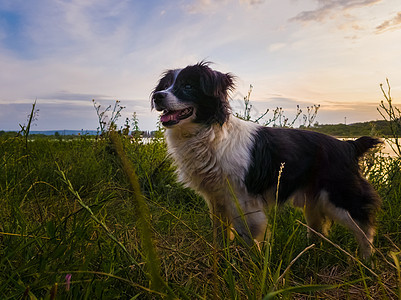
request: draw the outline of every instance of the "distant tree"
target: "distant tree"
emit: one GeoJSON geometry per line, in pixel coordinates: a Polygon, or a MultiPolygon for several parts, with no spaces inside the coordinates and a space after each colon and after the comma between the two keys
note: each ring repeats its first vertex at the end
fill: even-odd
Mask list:
{"type": "Polygon", "coordinates": [[[56,139],[60,140],[61,141],[62,140],[62,136],[57,130],[54,135],[56,139]]]}

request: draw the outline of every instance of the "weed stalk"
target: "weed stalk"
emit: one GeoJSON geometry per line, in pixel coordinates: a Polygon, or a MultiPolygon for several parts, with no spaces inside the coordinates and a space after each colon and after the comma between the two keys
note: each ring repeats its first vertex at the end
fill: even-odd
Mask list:
{"type": "Polygon", "coordinates": [[[131,163],[125,154],[120,136],[114,131],[110,131],[110,138],[121,161],[125,173],[128,178],[134,195],[133,199],[137,210],[137,216],[138,226],[140,230],[142,243],[145,253],[147,262],[147,266],[150,273],[152,287],[157,291],[167,290],[169,298],[173,298],[173,294],[170,288],[161,277],[160,272],[160,264],[152,238],[151,226],[149,221],[150,217],[149,211],[144,198],[140,190],[140,187],[137,175],[131,163]]]}

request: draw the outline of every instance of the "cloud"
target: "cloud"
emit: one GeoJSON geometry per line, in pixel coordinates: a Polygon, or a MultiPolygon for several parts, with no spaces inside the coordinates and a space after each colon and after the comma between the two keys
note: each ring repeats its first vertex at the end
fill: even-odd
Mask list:
{"type": "Polygon", "coordinates": [[[240,0],[241,5],[242,3],[250,5],[257,5],[261,4],[265,2],[265,0],[240,0]]]}
{"type": "Polygon", "coordinates": [[[218,12],[220,7],[227,4],[229,0],[221,0],[217,1],[209,0],[196,0],[192,2],[194,3],[188,4],[183,6],[184,11],[185,11],[191,14],[200,14],[213,13],[211,14],[218,12]]]}
{"type": "Polygon", "coordinates": [[[305,22],[322,22],[329,18],[335,17],[337,14],[342,13],[350,9],[358,8],[362,7],[371,6],[384,0],[317,0],[319,6],[315,10],[305,11],[302,12],[290,19],[290,21],[305,22]]]}
{"type": "Polygon", "coordinates": [[[368,109],[368,110],[372,108],[376,109],[378,105],[377,103],[367,102],[361,102],[359,101],[354,103],[350,102],[327,101],[326,101],[321,105],[327,110],[330,111],[352,111],[368,109]]]}
{"type": "Polygon", "coordinates": [[[160,14],[159,8],[148,4],[131,1],[121,1],[117,3],[111,0],[97,1],[79,1],[75,0],[67,1],[58,1],[44,0],[37,3],[13,0],[6,10],[0,9],[0,24],[5,23],[14,30],[0,31],[0,36],[3,36],[2,47],[11,50],[15,57],[32,60],[47,57],[57,57],[62,55],[66,57],[88,59],[83,57],[87,52],[92,56],[107,58],[111,51],[117,58],[135,48],[138,37],[146,25],[150,22],[150,18],[145,18],[140,10],[146,10],[152,18],[160,14]],[[158,14],[153,12],[158,9],[158,14]]]}
{"type": "Polygon", "coordinates": [[[269,47],[268,48],[269,52],[274,52],[278,51],[283,48],[287,46],[286,45],[285,43],[276,43],[269,45],[269,47]]]}
{"type": "Polygon", "coordinates": [[[376,33],[378,33],[379,34],[389,30],[395,30],[401,28],[401,12],[398,12],[396,16],[390,19],[383,22],[383,23],[376,27],[376,33]]]}
{"type": "Polygon", "coordinates": [[[73,93],[66,91],[60,91],[58,92],[57,92],[40,96],[40,99],[49,100],[53,100],[74,101],[89,101],[93,99],[97,100],[95,101],[103,100],[114,101],[112,96],[103,95],[95,93],[91,94],[92,93],[73,93]]]}
{"type": "Polygon", "coordinates": [[[368,120],[378,120],[382,119],[377,110],[377,103],[365,102],[361,101],[350,103],[352,102],[346,102],[326,101],[322,103],[318,113],[317,122],[324,124],[331,124],[342,123],[346,122],[348,124],[360,122],[364,122],[368,120]]]}
{"type": "Polygon", "coordinates": [[[194,0],[191,4],[187,4],[183,6],[183,10],[191,14],[213,14],[217,13],[221,11],[221,7],[225,6],[234,2],[238,2],[242,5],[255,6],[262,4],[266,1],[264,0],[241,0],[237,1],[231,0],[194,0]]]}
{"type": "MultiPolygon", "coordinates": [[[[34,123],[34,130],[43,130],[56,129],[54,130],[66,129],[81,130],[79,129],[94,130],[98,127],[98,119],[91,100],[84,101],[68,100],[38,99],[36,103],[36,107],[39,111],[37,118],[34,123]]],[[[142,130],[154,130],[157,120],[157,112],[151,112],[149,103],[142,100],[123,100],[119,103],[126,108],[124,108],[118,121],[118,126],[122,126],[126,117],[131,118],[133,112],[136,112],[139,120],[139,125],[142,130]]],[[[19,130],[19,124],[27,124],[28,115],[32,108],[32,103],[0,103],[0,130],[19,130]]],[[[108,105],[114,105],[114,100],[99,100],[95,99],[97,103],[101,105],[101,111],[105,109],[108,105]]]]}

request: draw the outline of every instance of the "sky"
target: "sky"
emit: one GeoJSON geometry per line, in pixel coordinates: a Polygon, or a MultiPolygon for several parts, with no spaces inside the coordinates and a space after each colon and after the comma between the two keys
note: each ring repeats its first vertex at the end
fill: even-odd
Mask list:
{"type": "Polygon", "coordinates": [[[286,116],[292,118],[298,104],[305,113],[307,106],[321,105],[315,120],[322,124],[351,123],[382,119],[376,109],[383,98],[379,85],[389,79],[393,101],[401,104],[401,0],[150,0],[146,1],[88,0],[0,0],[0,130],[16,130],[27,123],[27,117],[35,100],[38,111],[32,130],[95,130],[99,125],[92,99],[103,109],[119,100],[123,108],[120,125],[135,112],[142,130],[154,130],[159,113],[150,109],[150,94],[164,70],[180,68],[205,60],[213,62],[211,68],[236,75],[237,86],[231,97],[233,110],[240,113],[243,108],[243,98],[252,84],[251,101],[253,105],[252,114],[255,118],[268,109],[282,107],[286,116]]]}

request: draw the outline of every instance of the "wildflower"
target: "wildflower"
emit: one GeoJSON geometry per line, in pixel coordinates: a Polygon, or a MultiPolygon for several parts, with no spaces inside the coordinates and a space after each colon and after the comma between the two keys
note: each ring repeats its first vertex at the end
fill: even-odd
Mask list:
{"type": "Polygon", "coordinates": [[[71,274],[67,274],[65,278],[66,280],[66,291],[69,291],[70,290],[71,280],[72,275],[71,274]]]}

